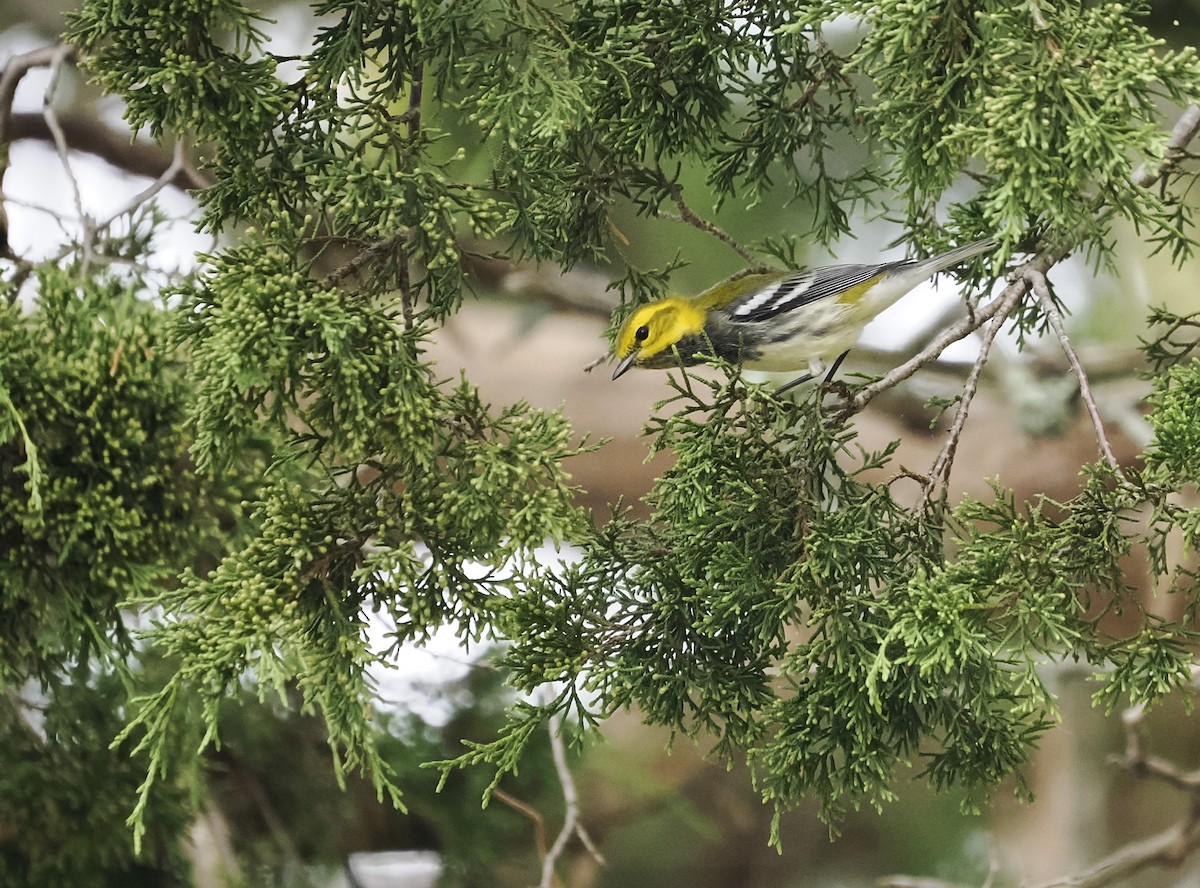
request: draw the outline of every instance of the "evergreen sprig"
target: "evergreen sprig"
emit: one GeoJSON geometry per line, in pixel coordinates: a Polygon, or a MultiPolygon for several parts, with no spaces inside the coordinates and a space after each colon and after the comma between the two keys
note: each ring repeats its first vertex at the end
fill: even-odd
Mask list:
{"type": "MultiPolygon", "coordinates": [[[[158,347],[164,319],[126,294],[43,271],[33,320],[4,313],[0,425],[14,557],[4,570],[9,669],[52,671],[61,645],[38,642],[39,632],[119,639],[118,601],[134,598],[164,608],[154,638],[179,664],[165,688],[144,698],[124,738],[149,757],[143,803],[170,764],[177,723],[198,717],[216,742],[218,703],[250,672],[264,695],[293,683],[323,716],[337,765],[363,767],[384,794],[396,789],[375,749],[368,668],[388,655],[366,644],[365,612],[374,607],[395,621],[397,644],[453,623],[467,639],[504,638],[512,684],[524,690],[560,681],[554,700],[519,704],[499,738],[473,745],[457,762],[515,771],[537,728],[564,712],[586,728],[622,707],[690,736],[709,738],[722,758],[748,757],[764,797],[782,811],[812,792],[833,824],[851,806],[886,802],[896,768],[918,762],[933,786],[966,788],[974,800],[1019,768],[1057,714],[1040,672],[1075,657],[1108,674],[1098,699],[1152,701],[1185,683],[1189,633],[1146,617],[1134,638],[1109,637],[1097,612],[1129,606],[1120,557],[1141,545],[1165,574],[1165,538],[1181,529],[1193,544],[1200,519],[1171,496],[1194,485],[1196,369],[1176,342],[1157,343],[1152,446],[1144,474],[1091,466],[1072,500],[1019,503],[1001,489],[990,502],[907,504],[883,480],[893,448],[869,453],[812,398],[793,406],[727,372],[711,384],[684,374],[648,428],[654,446],[675,456],[648,498],[649,520],[619,516],[597,530],[575,504],[563,462],[581,449],[562,415],[520,403],[496,409],[435,375],[422,344],[462,302],[464,234],[507,238],[514,255],[566,265],[610,257],[618,207],[651,217],[682,203],[684,170],[699,171],[725,202],[778,190],[806,206],[812,236],[825,242],[848,231],[852,210],[875,204],[904,218],[919,248],[997,232],[1010,249],[1040,236],[1107,256],[1113,219],[1126,218],[1182,255],[1192,240],[1176,197],[1137,185],[1130,164],[1158,165],[1166,143],[1154,102],[1200,96],[1200,67],[1193,51],[1165,51],[1137,21],[1146,4],[863,2],[679,4],[605,0],[568,4],[503,0],[466,4],[323,0],[320,30],[286,83],[252,12],[235,3],[84,1],[71,30],[99,82],[125,99],[131,125],[199,141],[216,184],[204,193],[204,228],[232,237],[180,288],[173,356],[158,347]],[[207,484],[249,535],[196,564],[188,521],[209,530],[207,484]],[[534,556],[546,539],[580,545],[583,558],[557,569],[534,556]],[[247,463],[265,446],[272,466],[254,489],[245,484],[247,463]],[[53,597],[79,620],[63,625],[53,597]]],[[[1046,327],[1046,306],[1028,301],[1013,312],[1024,335],[1046,327]]],[[[1171,587],[1195,611],[1195,578],[1177,569],[1171,587]]],[[[629,288],[659,291],[663,273],[628,271],[629,288]]],[[[767,249],[792,261],[796,243],[774,238],[767,249]]]]}

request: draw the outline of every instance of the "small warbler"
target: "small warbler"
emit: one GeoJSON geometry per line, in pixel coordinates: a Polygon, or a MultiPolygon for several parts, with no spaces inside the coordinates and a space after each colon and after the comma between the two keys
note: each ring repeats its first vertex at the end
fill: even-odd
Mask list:
{"type": "Polygon", "coordinates": [[[905,260],[876,264],[841,264],[799,271],[752,274],[717,284],[694,298],[671,296],[637,308],[625,322],[615,342],[614,357],[619,360],[612,378],[616,379],[633,366],[656,368],[695,364],[713,356],[756,370],[783,371],[807,369],[807,373],[777,389],[780,393],[821,373],[828,359],[835,358],[831,376],[867,323],[922,281],[970,258],[996,249],[998,241],[989,237],[922,260],[905,260]]]}

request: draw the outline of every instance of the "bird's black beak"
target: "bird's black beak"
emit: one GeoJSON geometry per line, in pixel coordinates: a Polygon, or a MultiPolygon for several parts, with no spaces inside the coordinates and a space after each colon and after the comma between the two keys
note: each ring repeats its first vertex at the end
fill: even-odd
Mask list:
{"type": "Polygon", "coordinates": [[[627,371],[634,363],[638,355],[638,350],[634,349],[633,351],[619,362],[612,375],[612,379],[615,380],[627,371]]]}

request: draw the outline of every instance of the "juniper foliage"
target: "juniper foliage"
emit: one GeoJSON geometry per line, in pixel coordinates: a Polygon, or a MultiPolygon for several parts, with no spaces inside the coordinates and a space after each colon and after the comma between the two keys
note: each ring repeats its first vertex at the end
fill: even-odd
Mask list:
{"type": "MultiPolygon", "coordinates": [[[[202,226],[225,243],[156,310],[84,262],[40,270],[34,312],[0,312],[0,453],[6,465],[3,670],[16,681],[121,642],[120,603],[152,603],[163,613],[152,639],[179,667],[161,691],[142,698],[119,741],[148,757],[137,825],[171,761],[175,726],[198,716],[217,744],[217,708],[250,671],[264,694],[294,686],[325,719],[335,766],[363,768],[384,796],[400,796],[376,749],[368,666],[390,655],[367,644],[366,612],[383,609],[396,621],[398,644],[453,624],[466,639],[503,638],[513,687],[558,686],[552,700],[517,704],[504,733],[441,765],[515,770],[535,731],[557,711],[588,728],[621,708],[713,744],[718,757],[749,759],[764,798],[782,811],[812,792],[833,824],[851,806],[886,802],[896,766],[920,760],[932,784],[967,788],[972,804],[1021,766],[1057,711],[1037,666],[1074,657],[1102,672],[1100,702],[1153,701],[1188,682],[1189,632],[1148,618],[1134,638],[1106,636],[1097,612],[1131,606],[1120,558],[1140,545],[1193,609],[1195,577],[1165,560],[1165,538],[1180,529],[1193,545],[1200,519],[1172,495],[1195,487],[1197,366],[1190,347],[1162,338],[1153,399],[1156,440],[1140,473],[1091,466],[1071,501],[1018,503],[1000,487],[991,501],[906,507],[870,472],[888,465],[892,449],[868,453],[813,400],[785,404],[728,373],[713,385],[681,377],[649,428],[653,445],[677,458],[652,491],[648,522],[620,516],[598,529],[576,505],[563,461],[583,448],[558,412],[483,404],[468,381],[440,380],[424,355],[425,338],[462,304],[466,236],[505,241],[512,256],[570,265],[619,255],[613,213],[626,206],[648,216],[675,206],[682,169],[703,169],[719,201],[751,201],[779,189],[809,212],[804,237],[826,243],[848,233],[852,213],[868,205],[900,215],[919,251],[998,231],[1009,251],[1034,235],[1053,236],[1105,257],[1114,220],[1126,219],[1182,257],[1193,242],[1176,192],[1135,186],[1131,166],[1161,162],[1166,138],[1155,102],[1200,96],[1200,65],[1192,51],[1167,51],[1138,23],[1148,4],[863,2],[666,4],[638,0],[427,2],[322,0],[314,42],[297,60],[274,56],[256,12],[235,2],[84,0],[69,29],[96,81],[125,100],[130,126],[196,139],[216,185],[201,192],[202,226]],[[583,559],[552,571],[533,557],[545,540],[579,545],[583,559]],[[1151,514],[1145,533],[1128,519],[1151,514]]],[[[1017,315],[1027,333],[1046,323],[1033,302],[1017,315]]],[[[624,282],[662,285],[656,272],[631,268],[624,282]]],[[[761,251],[787,257],[796,244],[771,240],[761,251]]]]}

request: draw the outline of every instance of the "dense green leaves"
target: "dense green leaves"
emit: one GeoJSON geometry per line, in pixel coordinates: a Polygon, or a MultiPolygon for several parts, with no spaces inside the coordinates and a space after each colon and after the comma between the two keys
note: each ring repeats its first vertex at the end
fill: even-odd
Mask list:
{"type": "Polygon", "coordinates": [[[254,15],[242,3],[180,1],[147,6],[134,2],[87,5],[72,18],[73,36],[80,48],[92,56],[96,78],[109,90],[121,94],[127,104],[127,118],[136,130],[146,125],[157,138],[166,130],[194,133],[223,147],[258,146],[271,132],[285,101],[276,84],[274,60],[259,57],[263,38],[254,15]]]}
{"type": "Polygon", "coordinates": [[[16,305],[0,309],[0,529],[4,553],[0,569],[0,674],[17,683],[31,677],[46,680],[58,673],[64,661],[108,655],[127,640],[117,608],[122,601],[150,595],[195,561],[220,551],[232,526],[242,478],[235,471],[215,485],[196,476],[188,462],[181,416],[189,389],[180,366],[166,347],[165,315],[139,298],[139,289],[100,274],[78,285],[68,272],[45,268],[38,277],[39,311],[25,316],[16,305]]]}
{"type": "Polygon", "coordinates": [[[1156,436],[1155,445],[1150,454],[1151,465],[1177,484],[1200,485],[1200,467],[1195,456],[1200,452],[1200,424],[1196,420],[1196,406],[1200,398],[1200,363],[1194,358],[1170,367],[1158,380],[1158,387],[1152,398],[1155,408],[1151,420],[1156,436]]]}
{"type": "MultiPolygon", "coordinates": [[[[0,800],[5,812],[5,836],[0,845],[0,882],[32,888],[54,888],[66,884],[87,888],[116,888],[120,886],[183,886],[189,884],[182,840],[192,813],[185,784],[176,780],[158,787],[148,807],[147,854],[135,854],[133,838],[124,824],[135,802],[148,763],[145,757],[132,754],[132,743],[108,746],[121,726],[126,689],[117,674],[89,676],[80,670],[70,683],[60,685],[41,705],[24,707],[16,694],[8,694],[0,706],[0,743],[3,747],[5,767],[0,770],[0,800]]],[[[179,763],[177,748],[171,761],[179,763]]]]}
{"type": "MultiPolygon", "coordinates": [[[[1133,644],[1107,632],[1104,615],[1127,604],[1121,562],[1133,542],[1127,519],[1154,498],[1145,490],[1097,468],[1072,502],[1016,504],[1001,490],[993,503],[966,500],[943,525],[936,510],[914,514],[891,498],[889,488],[863,480],[864,470],[886,466],[890,455],[857,449],[852,431],[830,424],[814,400],[799,406],[783,404],[759,388],[745,389],[735,377],[723,384],[691,382],[664,404],[655,439],[678,456],[649,496],[656,513],[650,525],[615,519],[567,578],[515,603],[521,634],[506,659],[520,677],[581,683],[596,695],[597,704],[567,703],[582,718],[633,705],[649,720],[713,739],[720,756],[748,755],[765,798],[784,810],[814,792],[835,825],[850,805],[887,802],[894,769],[920,760],[923,774],[936,788],[962,787],[976,803],[1002,778],[1019,772],[1037,739],[1058,717],[1041,672],[1066,659],[1119,663],[1099,695],[1103,701],[1154,699],[1183,682],[1187,632],[1152,622],[1133,644]],[[942,532],[954,533],[943,549],[942,532]]],[[[546,712],[534,708],[512,724],[510,738],[464,758],[509,767],[520,739],[546,712]]]]}
{"type": "MultiPolygon", "coordinates": [[[[369,613],[387,614],[399,645],[451,624],[467,639],[504,638],[512,683],[525,692],[558,681],[552,701],[519,703],[499,738],[474,743],[460,762],[514,771],[539,728],[564,712],[585,727],[620,708],[713,743],[726,759],[749,757],[764,797],[784,810],[813,792],[832,821],[852,805],[887,801],[895,768],[918,761],[935,787],[965,786],[976,798],[1019,768],[1056,713],[1040,672],[1072,657],[1111,671],[1101,701],[1152,701],[1183,683],[1189,634],[1145,618],[1133,640],[1110,636],[1102,615],[1129,602],[1121,557],[1142,544],[1165,575],[1165,538],[1181,529],[1193,545],[1200,520],[1171,496],[1196,484],[1198,382],[1187,344],[1156,343],[1155,441],[1143,474],[1092,467],[1071,501],[1018,503],[1000,489],[993,502],[903,504],[871,473],[889,465],[891,447],[871,454],[813,398],[795,406],[730,376],[710,385],[684,376],[649,427],[653,446],[675,457],[650,494],[648,521],[619,516],[598,531],[575,505],[562,461],[580,449],[563,416],[520,403],[492,408],[468,384],[439,380],[423,351],[425,339],[462,303],[468,239],[496,237],[517,256],[569,264],[614,258],[615,210],[682,212],[684,169],[725,202],[773,197],[803,204],[812,235],[830,242],[866,203],[900,214],[922,247],[999,231],[1009,247],[1042,235],[1104,252],[1114,217],[1130,220],[1181,253],[1190,243],[1175,196],[1138,187],[1131,167],[1160,161],[1165,136],[1154,102],[1200,95],[1195,53],[1163,51],[1122,4],[864,2],[671,4],[605,0],[559,5],[525,0],[462,3],[322,1],[313,44],[291,59],[274,57],[251,11],[235,3],[85,3],[72,19],[72,34],[100,83],[124,98],[132,125],[201,142],[214,186],[203,193],[204,228],[228,236],[197,277],[173,289],[170,312],[83,268],[42,270],[34,312],[0,314],[0,459],[4,467],[3,664],[14,677],[52,674],[70,657],[123,639],[118,604],[149,601],[161,610],[151,638],[178,666],[164,688],[141,699],[124,740],[147,755],[143,806],[170,763],[177,725],[198,713],[215,742],[220,703],[250,674],[261,695],[295,689],[323,717],[336,764],[363,767],[382,794],[396,791],[377,747],[369,669],[390,657],[367,641],[369,613]],[[579,559],[558,567],[536,559],[545,540],[579,545],[579,559]],[[215,502],[229,511],[221,536],[214,535],[215,502]]],[[[626,283],[658,292],[666,274],[630,270],[626,283]]],[[[1170,582],[1194,610],[1194,578],[1180,569],[1170,582]]],[[[1018,313],[1030,331],[1045,319],[1031,303],[1018,313]]],[[[794,258],[794,245],[772,239],[767,251],[794,258]]]]}
{"type": "Polygon", "coordinates": [[[878,88],[865,109],[878,135],[896,160],[892,178],[912,229],[933,217],[933,206],[970,169],[982,188],[960,211],[1016,244],[1029,234],[1030,225],[1066,234],[1075,241],[1099,242],[1108,230],[1110,214],[1096,214],[1102,205],[1182,248],[1188,236],[1178,227],[1172,200],[1155,197],[1132,181],[1131,166],[1159,161],[1167,135],[1156,119],[1156,102],[1164,98],[1182,104],[1200,94],[1200,63],[1193,48],[1167,52],[1132,16],[1139,4],[1040,4],[904,1],[869,3],[833,1],[811,5],[800,17],[805,27],[821,28],[838,15],[850,15],[864,25],[862,41],[851,56],[846,69],[866,74],[878,88]]]}

